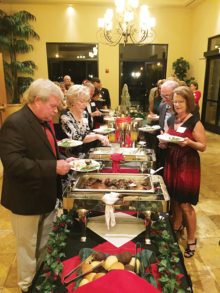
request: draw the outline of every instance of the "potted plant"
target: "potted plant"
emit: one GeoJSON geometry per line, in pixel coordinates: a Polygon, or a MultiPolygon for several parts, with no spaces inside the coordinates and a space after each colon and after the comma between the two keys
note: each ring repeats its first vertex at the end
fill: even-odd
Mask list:
{"type": "Polygon", "coordinates": [[[196,80],[195,79],[194,77],[189,77],[191,78],[187,79],[187,72],[190,68],[189,62],[183,59],[185,58],[181,57],[174,62],[173,61],[172,68],[174,69],[174,73],[175,75],[178,79],[186,82],[188,86],[189,86],[192,80],[196,80]]]}
{"type": "Polygon", "coordinates": [[[34,21],[36,20],[35,16],[30,13],[26,11],[20,11],[15,13],[11,15],[6,14],[3,10],[0,10],[0,50],[3,52],[5,80],[7,95],[8,102],[16,103],[20,103],[20,97],[29,86],[33,79],[30,75],[33,75],[34,71],[37,67],[34,62],[30,60],[24,61],[17,61],[18,54],[24,54],[29,52],[33,50],[33,46],[26,42],[31,38],[39,40],[39,35],[37,34],[29,23],[29,21],[34,21]]]}

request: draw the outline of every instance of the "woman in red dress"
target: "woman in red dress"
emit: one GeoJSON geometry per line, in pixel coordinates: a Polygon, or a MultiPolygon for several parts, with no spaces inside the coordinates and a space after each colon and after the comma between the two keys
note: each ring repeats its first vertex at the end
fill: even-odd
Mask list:
{"type": "Polygon", "coordinates": [[[194,102],[194,97],[189,88],[185,86],[181,86],[174,90],[173,103],[173,109],[175,114],[168,119],[168,124],[165,132],[171,135],[171,143],[160,139],[160,143],[164,148],[164,143],[168,148],[168,152],[166,158],[164,170],[164,180],[171,198],[171,204],[173,220],[173,225],[174,231],[180,232],[183,228],[182,223],[183,217],[185,221],[187,232],[187,247],[185,251],[184,256],[188,258],[194,255],[196,244],[195,231],[196,233],[196,216],[195,211],[192,205],[196,205],[199,199],[200,179],[200,160],[198,151],[205,152],[206,146],[205,131],[201,121],[192,114],[195,105],[194,102]],[[175,140],[172,136],[177,136],[182,138],[182,141],[175,140]]]}
{"type": "Polygon", "coordinates": [[[197,108],[201,108],[199,106],[199,101],[201,97],[201,93],[202,92],[198,91],[198,83],[196,81],[192,81],[190,85],[190,88],[193,93],[195,101],[195,104],[199,107],[197,108]]]}

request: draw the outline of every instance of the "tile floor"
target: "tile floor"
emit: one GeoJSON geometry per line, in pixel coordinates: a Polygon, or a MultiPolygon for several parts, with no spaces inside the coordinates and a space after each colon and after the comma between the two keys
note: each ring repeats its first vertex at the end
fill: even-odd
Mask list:
{"type": "MultiPolygon", "coordinates": [[[[209,132],[207,132],[207,149],[204,153],[200,153],[202,166],[202,177],[200,197],[200,203],[196,206],[197,220],[197,249],[194,257],[190,259],[185,259],[185,264],[192,280],[194,293],[216,293],[220,292],[220,248],[219,244],[220,238],[220,187],[219,183],[220,179],[220,136],[209,132]]],[[[9,219],[9,215],[7,210],[0,205],[0,293],[16,293],[20,292],[16,283],[16,267],[15,244],[15,240],[9,219]]],[[[185,233],[178,241],[183,252],[186,241],[185,233]]],[[[2,182],[0,178],[0,189],[2,182]]]]}

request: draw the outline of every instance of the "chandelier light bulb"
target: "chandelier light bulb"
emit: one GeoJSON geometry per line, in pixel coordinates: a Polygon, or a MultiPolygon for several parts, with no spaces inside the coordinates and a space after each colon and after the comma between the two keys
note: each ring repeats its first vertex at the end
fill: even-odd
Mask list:
{"type": "Polygon", "coordinates": [[[123,0],[115,0],[116,10],[117,13],[122,13],[124,11],[125,1],[123,0]]]}
{"type": "Polygon", "coordinates": [[[104,28],[104,19],[103,18],[99,18],[98,21],[98,27],[100,28],[104,28]]]}
{"type": "Polygon", "coordinates": [[[111,31],[112,29],[112,22],[110,22],[106,24],[106,29],[107,31],[111,31]]]}
{"type": "Polygon", "coordinates": [[[133,12],[127,11],[124,13],[124,20],[125,22],[129,22],[133,20],[134,17],[133,12]]]}
{"type": "Polygon", "coordinates": [[[143,23],[144,21],[145,20],[149,17],[149,13],[148,8],[146,5],[142,5],[140,9],[140,18],[143,23]]]}
{"type": "Polygon", "coordinates": [[[133,8],[136,9],[138,7],[139,1],[140,0],[128,0],[128,4],[133,8]]]}

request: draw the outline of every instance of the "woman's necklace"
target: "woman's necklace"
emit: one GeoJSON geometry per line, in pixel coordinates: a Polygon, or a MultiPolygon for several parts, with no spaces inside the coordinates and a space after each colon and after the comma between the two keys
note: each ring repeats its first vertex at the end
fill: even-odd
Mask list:
{"type": "Polygon", "coordinates": [[[177,116],[175,120],[174,119],[174,124],[179,124],[183,122],[188,115],[188,114],[183,117],[184,118],[179,118],[178,120],[177,116]]]}

